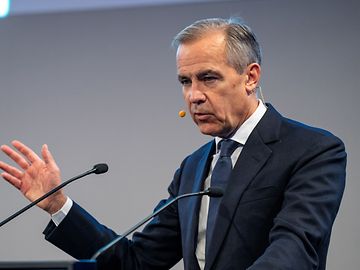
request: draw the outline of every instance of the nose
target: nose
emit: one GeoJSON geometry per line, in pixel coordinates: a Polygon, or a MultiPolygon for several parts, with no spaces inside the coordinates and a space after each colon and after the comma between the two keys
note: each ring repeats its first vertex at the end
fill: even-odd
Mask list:
{"type": "Polygon", "coordinates": [[[206,98],[206,96],[202,90],[198,87],[197,83],[192,83],[191,87],[188,90],[188,94],[187,92],[189,102],[191,103],[198,104],[205,102],[206,98]]]}

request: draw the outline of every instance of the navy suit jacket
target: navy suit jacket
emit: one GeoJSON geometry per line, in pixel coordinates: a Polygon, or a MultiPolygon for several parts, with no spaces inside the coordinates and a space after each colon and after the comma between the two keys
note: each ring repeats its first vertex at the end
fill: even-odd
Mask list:
{"type": "MultiPolygon", "coordinates": [[[[269,104],[269,108],[246,142],[231,175],[220,206],[214,230],[214,235],[208,241],[211,247],[206,259],[205,270],[249,269],[254,270],[285,269],[294,270],[325,269],[326,258],[332,225],[337,213],[343,193],[345,182],[346,155],[343,143],[329,132],[306,126],[300,123],[284,118],[269,104]]],[[[151,221],[142,232],[135,233],[132,240],[124,240],[100,257],[98,261],[100,269],[169,269],[183,257],[185,270],[195,270],[199,269],[195,253],[196,248],[200,202],[200,197],[190,197],[177,202],[151,221]]],[[[76,258],[81,259],[89,258],[98,249],[117,236],[114,232],[102,225],[75,203],[69,213],[57,228],[51,221],[44,232],[46,239],[76,258]]],[[[176,172],[168,190],[171,198],[181,194],[202,190],[215,147],[213,140],[187,157],[176,172]]],[[[160,202],[159,206],[164,204],[165,200],[160,202]]]]}

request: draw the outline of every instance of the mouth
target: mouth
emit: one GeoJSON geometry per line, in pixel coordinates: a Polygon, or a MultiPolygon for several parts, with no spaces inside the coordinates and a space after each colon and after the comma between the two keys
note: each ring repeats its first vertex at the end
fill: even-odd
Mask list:
{"type": "Polygon", "coordinates": [[[210,113],[203,112],[199,113],[201,112],[197,112],[195,113],[194,114],[194,118],[197,120],[201,121],[205,121],[210,120],[208,119],[212,117],[212,114],[210,113]]]}

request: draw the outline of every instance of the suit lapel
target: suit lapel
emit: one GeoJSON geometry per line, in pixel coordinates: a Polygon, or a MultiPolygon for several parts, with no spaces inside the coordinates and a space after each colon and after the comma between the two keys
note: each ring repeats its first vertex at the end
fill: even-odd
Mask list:
{"type": "Polygon", "coordinates": [[[231,224],[238,205],[245,190],[255,176],[261,169],[272,154],[271,150],[267,145],[267,143],[278,140],[278,134],[280,127],[280,121],[275,110],[270,106],[263,118],[251,134],[243,148],[230,177],[226,190],[219,208],[219,214],[215,223],[214,232],[209,242],[210,247],[206,260],[205,270],[211,269],[219,252],[231,224]]]}
{"type": "MultiPolygon", "coordinates": [[[[195,196],[187,199],[186,205],[187,205],[186,209],[187,223],[186,229],[187,233],[185,233],[186,237],[185,241],[186,247],[182,249],[188,254],[184,254],[184,258],[192,258],[193,262],[190,263],[190,265],[198,265],[195,253],[197,242],[198,226],[201,197],[195,196]]],[[[196,172],[194,179],[194,184],[191,192],[197,192],[202,190],[203,188],[204,181],[207,176],[209,167],[212,159],[211,157],[214,151],[215,147],[215,141],[209,143],[202,156],[195,170],[196,172]]]]}

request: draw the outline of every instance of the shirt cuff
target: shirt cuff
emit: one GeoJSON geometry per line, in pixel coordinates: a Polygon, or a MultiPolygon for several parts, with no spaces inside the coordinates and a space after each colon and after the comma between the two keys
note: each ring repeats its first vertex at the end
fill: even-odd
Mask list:
{"type": "Polygon", "coordinates": [[[67,199],[65,203],[61,209],[55,213],[51,215],[51,218],[55,225],[58,226],[66,216],[70,210],[73,204],[73,202],[68,196],[67,199]]]}

